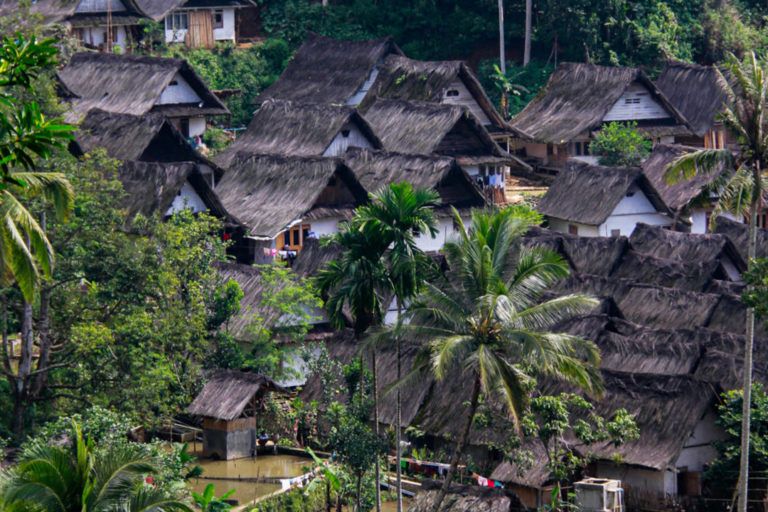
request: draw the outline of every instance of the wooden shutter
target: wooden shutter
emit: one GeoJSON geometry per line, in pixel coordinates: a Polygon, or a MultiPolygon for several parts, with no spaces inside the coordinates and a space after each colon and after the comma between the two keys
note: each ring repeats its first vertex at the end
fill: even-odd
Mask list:
{"type": "Polygon", "coordinates": [[[186,37],[186,43],[189,48],[212,48],[214,44],[212,22],[212,15],[210,10],[194,10],[189,12],[189,25],[186,37]]]}

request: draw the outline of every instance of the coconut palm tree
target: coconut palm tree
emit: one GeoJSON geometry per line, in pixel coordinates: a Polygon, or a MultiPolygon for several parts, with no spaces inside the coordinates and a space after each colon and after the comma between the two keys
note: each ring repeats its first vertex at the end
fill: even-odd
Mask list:
{"type": "Polygon", "coordinates": [[[72,445],[62,446],[34,445],[22,458],[16,466],[0,475],[0,501],[7,509],[16,512],[36,512],[40,511],[57,512],[192,512],[187,505],[162,491],[145,483],[145,476],[156,472],[154,465],[135,446],[127,445],[108,447],[97,450],[92,443],[85,441],[79,425],[74,423],[72,445]]]}
{"type": "MultiPolygon", "coordinates": [[[[712,186],[719,195],[712,220],[716,222],[718,214],[725,212],[749,217],[748,265],[752,266],[756,251],[757,216],[763,205],[763,194],[766,189],[765,174],[768,163],[768,128],[765,116],[765,110],[768,103],[768,64],[757,59],[754,53],[750,53],[741,61],[731,54],[725,65],[731,76],[728,93],[730,103],[724,106],[720,117],[726,129],[737,137],[738,149],[735,153],[729,149],[704,149],[683,156],[674,162],[667,171],[667,180],[671,182],[687,179],[702,173],[711,173],[724,168],[728,170],[712,186]]],[[[738,511],[745,512],[747,507],[751,398],[755,313],[751,307],[746,310],[746,336],[743,381],[743,409],[740,469],[738,491],[738,511]]]]}
{"type": "Polygon", "coordinates": [[[455,475],[458,464],[468,444],[472,423],[481,396],[491,397],[499,393],[516,427],[526,406],[531,379],[537,375],[546,375],[565,381],[591,393],[602,392],[598,350],[593,343],[572,335],[549,332],[561,321],[594,308],[597,301],[577,294],[542,301],[542,296],[550,287],[570,273],[566,263],[558,254],[539,248],[527,248],[515,244],[516,240],[531,227],[541,222],[538,214],[524,207],[514,207],[494,213],[480,212],[473,213],[471,229],[466,228],[459,214],[454,214],[459,233],[459,240],[446,243],[444,250],[448,266],[448,277],[443,283],[429,284],[410,310],[412,317],[407,330],[428,341],[428,357],[426,364],[436,379],[441,380],[458,370],[471,389],[468,414],[460,432],[444,484],[434,505],[434,510],[438,511],[455,475]]]}
{"type": "MultiPolygon", "coordinates": [[[[394,294],[399,320],[402,315],[404,304],[416,295],[422,287],[431,266],[431,260],[417,245],[417,238],[421,235],[437,236],[438,231],[433,209],[439,204],[439,196],[435,191],[415,188],[408,182],[395,183],[373,194],[370,204],[357,208],[356,217],[361,229],[370,230],[378,235],[383,241],[388,242],[387,251],[383,254],[389,285],[389,292],[394,294]]],[[[396,469],[397,511],[402,512],[401,437],[401,393],[399,385],[396,389],[396,469]]],[[[394,336],[397,365],[397,381],[401,380],[401,336],[394,336]]]]}

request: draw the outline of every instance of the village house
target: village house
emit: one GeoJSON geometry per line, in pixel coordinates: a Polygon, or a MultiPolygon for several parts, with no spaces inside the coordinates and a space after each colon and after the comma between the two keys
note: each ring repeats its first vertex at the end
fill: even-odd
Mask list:
{"type": "Polygon", "coordinates": [[[493,203],[506,203],[505,186],[507,177],[512,173],[531,171],[530,166],[501,149],[467,106],[382,99],[376,101],[364,110],[364,116],[380,139],[385,150],[402,153],[428,155],[432,154],[453,157],[475,181],[493,203]]]}
{"type": "Polygon", "coordinates": [[[217,162],[226,168],[238,153],[261,154],[279,154],[289,156],[342,156],[351,147],[381,149],[382,144],[366,120],[352,107],[342,105],[320,104],[309,104],[280,100],[268,100],[263,103],[254,115],[246,130],[224,151],[216,157],[217,162]]]}
{"type": "Polygon", "coordinates": [[[523,133],[515,142],[515,149],[526,157],[536,161],[539,166],[557,169],[563,168],[569,159],[575,159],[594,164],[598,159],[590,154],[589,145],[595,134],[607,122],[636,122],[640,131],[657,143],[674,143],[679,137],[690,137],[692,133],[686,119],[647,76],[641,69],[624,67],[610,67],[579,63],[564,63],[559,65],[540,94],[525,107],[510,123],[511,128],[523,133]]]}
{"type": "Polygon", "coordinates": [[[235,240],[233,251],[241,263],[266,263],[279,257],[292,261],[303,247],[305,239],[336,233],[340,222],[351,218],[354,208],[367,201],[367,193],[350,169],[339,158],[321,157],[302,157],[275,155],[255,155],[239,152],[231,161],[224,176],[215,189],[228,212],[246,228],[245,237],[235,240]]]}
{"type": "Polygon", "coordinates": [[[163,19],[165,39],[166,43],[183,43],[192,48],[212,48],[217,42],[227,42],[236,43],[241,42],[259,37],[260,22],[257,2],[252,0],[176,0],[177,6],[168,12],[163,19]]]}
{"type": "Polygon", "coordinates": [[[158,113],[168,118],[184,137],[202,136],[206,129],[207,120],[215,116],[230,115],[229,110],[207,86],[186,61],[179,59],[81,52],[74,55],[68,64],[59,71],[59,79],[73,97],[69,101],[71,111],[67,116],[69,122],[76,122],[90,110],[95,109],[121,114],[143,115],[149,113],[158,113]]]}
{"type": "Polygon", "coordinates": [[[537,206],[537,210],[545,216],[552,230],[582,236],[629,236],[637,224],[643,223],[668,227],[673,225],[673,216],[657,191],[639,168],[619,168],[578,164],[559,174],[537,206]]]}
{"type": "Polygon", "coordinates": [[[277,81],[260,94],[256,99],[259,104],[269,99],[287,100],[303,103],[321,103],[356,106],[365,98],[373,83],[386,56],[392,54],[402,55],[401,51],[390,37],[366,41],[337,40],[311,33],[295,54],[277,81]]]}
{"type": "Polygon", "coordinates": [[[706,66],[670,61],[655,82],[656,86],[676,109],[686,118],[693,133],[689,136],[677,136],[675,142],[689,146],[719,149],[732,145],[735,141],[733,135],[729,135],[718,117],[728,102],[728,84],[721,72],[714,66],[706,66]]]}
{"type": "Polygon", "coordinates": [[[82,121],[69,150],[78,157],[92,151],[102,149],[111,157],[123,161],[118,176],[127,192],[126,203],[132,217],[138,213],[148,216],[158,212],[168,216],[182,209],[191,209],[194,213],[207,212],[228,222],[229,217],[213,191],[215,184],[223,174],[223,170],[193,149],[169,121],[160,114],[152,113],[142,116],[110,113],[99,110],[91,110],[82,121]]]}

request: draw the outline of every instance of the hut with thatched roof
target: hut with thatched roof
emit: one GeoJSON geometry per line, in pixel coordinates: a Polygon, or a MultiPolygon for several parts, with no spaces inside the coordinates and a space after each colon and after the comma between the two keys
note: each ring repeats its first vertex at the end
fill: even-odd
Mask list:
{"type": "Polygon", "coordinates": [[[350,218],[355,207],[367,201],[367,193],[351,170],[340,159],[324,157],[292,157],[277,155],[253,155],[241,152],[236,155],[216,190],[225,207],[247,230],[246,237],[234,243],[243,246],[241,253],[253,255],[248,263],[272,261],[279,251],[287,251],[291,258],[303,248],[303,240],[337,232],[339,222],[350,218]]]}
{"type": "Polygon", "coordinates": [[[203,456],[227,460],[254,456],[257,448],[258,424],[258,415],[264,408],[264,400],[268,392],[282,392],[282,388],[266,376],[258,374],[229,370],[219,370],[211,375],[203,388],[187,409],[187,414],[203,418],[203,456]]]}
{"type": "Polygon", "coordinates": [[[607,122],[637,122],[639,129],[656,142],[673,143],[676,137],[690,135],[691,131],[686,119],[646,75],[641,69],[626,67],[610,67],[581,63],[561,63],[553,73],[543,91],[520,112],[510,123],[512,128],[521,132],[530,138],[520,137],[515,145],[528,156],[545,166],[562,167],[569,158],[596,164],[596,158],[589,154],[589,144],[595,133],[607,122]]]}
{"type": "Polygon", "coordinates": [[[381,64],[388,54],[403,54],[390,37],[366,41],[337,40],[316,34],[310,33],[277,81],[260,94],[255,101],[260,104],[269,99],[289,100],[304,103],[322,103],[357,106],[367,94],[378,74],[381,64]]]}
{"type": "Polygon", "coordinates": [[[638,223],[666,226],[670,226],[673,222],[671,213],[655,189],[639,168],[602,167],[582,164],[573,166],[569,169],[560,173],[538,205],[538,209],[548,220],[550,226],[553,230],[583,236],[618,236],[631,234],[638,223]]]}
{"type": "Polygon", "coordinates": [[[505,202],[504,187],[508,174],[519,172],[528,173],[532,168],[516,157],[502,150],[467,106],[382,99],[374,102],[364,111],[364,116],[381,140],[385,150],[408,154],[434,154],[454,157],[470,176],[474,178],[492,202],[505,202]]]}
{"type": "Polygon", "coordinates": [[[691,136],[681,136],[676,138],[676,142],[692,146],[718,149],[726,147],[732,140],[718,117],[729,101],[728,94],[729,87],[726,79],[717,67],[670,61],[655,82],[656,86],[666,97],[687,119],[693,132],[691,136]]]}
{"type": "Polygon", "coordinates": [[[226,168],[238,153],[261,154],[275,154],[289,156],[342,156],[349,147],[381,149],[382,144],[367,121],[352,107],[341,105],[299,103],[281,100],[269,100],[262,103],[245,132],[238,136],[237,140],[215,158],[220,165],[226,168]]]}
{"type": "Polygon", "coordinates": [[[186,138],[204,134],[206,127],[206,119],[211,116],[229,115],[229,111],[186,61],[180,59],[82,52],[75,54],[67,65],[59,71],[59,79],[76,97],[69,102],[72,110],[68,116],[73,121],[95,108],[114,113],[142,115],[152,112],[161,114],[169,119],[186,138]]]}

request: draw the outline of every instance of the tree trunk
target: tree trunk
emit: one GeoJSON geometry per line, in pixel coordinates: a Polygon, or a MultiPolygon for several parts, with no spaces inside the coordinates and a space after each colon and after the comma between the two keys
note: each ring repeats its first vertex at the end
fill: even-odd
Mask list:
{"type": "Polygon", "coordinates": [[[326,477],[326,512],[331,512],[332,507],[331,498],[331,487],[330,482],[326,477]]]}
{"type": "Polygon", "coordinates": [[[34,380],[31,384],[31,393],[36,398],[41,396],[47,385],[48,381],[48,371],[46,369],[50,363],[52,342],[50,334],[50,291],[47,287],[43,287],[40,292],[40,302],[38,326],[38,336],[39,356],[37,366],[37,371],[41,372],[35,375],[34,380]]]}
{"type": "MultiPolygon", "coordinates": [[[[504,25],[504,9],[503,0],[498,0],[499,32],[499,50],[500,70],[502,75],[506,76],[506,61],[505,48],[504,25]]],[[[502,87],[501,96],[501,114],[505,120],[508,116],[508,106],[507,91],[502,87]]]]}
{"type": "Polygon", "coordinates": [[[474,416],[478,406],[480,391],[481,388],[479,374],[475,379],[472,392],[468,418],[457,444],[456,449],[451,459],[450,467],[444,483],[432,508],[433,512],[440,512],[442,503],[444,501],[457,470],[460,459],[467,446],[474,416]]]}
{"type": "MultiPolygon", "coordinates": [[[[372,349],[372,371],[373,389],[374,411],[374,431],[378,439],[379,434],[378,389],[376,348],[372,349]]],[[[380,483],[381,479],[380,458],[378,455],[375,460],[375,485],[376,511],[381,512],[381,494],[380,483]]]]}
{"type": "MultiPolygon", "coordinates": [[[[402,512],[403,508],[402,499],[401,440],[401,432],[402,428],[401,421],[401,392],[400,388],[401,370],[401,342],[399,334],[396,338],[396,363],[397,367],[396,412],[396,472],[397,512],[402,512]]],[[[398,322],[402,320],[402,306],[400,300],[397,299],[398,322]]]]}
{"type": "Polygon", "coordinates": [[[27,408],[29,395],[30,377],[34,352],[33,319],[33,312],[32,305],[25,301],[23,305],[21,331],[21,351],[15,383],[14,396],[14,408],[13,429],[15,437],[20,440],[23,435],[25,423],[24,418],[27,408]]]}
{"type": "MultiPolygon", "coordinates": [[[[751,414],[752,359],[754,340],[754,329],[755,319],[754,308],[748,307],[746,313],[746,342],[744,357],[743,382],[743,398],[741,436],[740,469],[738,487],[738,512],[746,512],[748,507],[748,493],[751,414]]],[[[760,185],[761,181],[761,167],[757,162],[753,171],[753,178],[754,188],[751,200],[748,248],[748,267],[752,267],[756,252],[757,217],[758,211],[761,206],[762,189],[760,185]]],[[[750,291],[750,285],[746,291],[750,291]]]]}
{"type": "Polygon", "coordinates": [[[527,66],[530,61],[531,51],[532,22],[532,0],[526,0],[525,5],[525,32],[524,47],[523,66],[527,66]]]}
{"type": "Polygon", "coordinates": [[[362,475],[358,475],[357,479],[356,488],[356,512],[361,512],[361,489],[362,475]]]}

